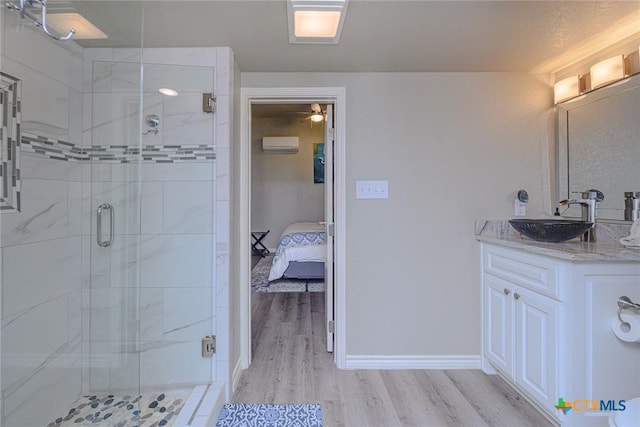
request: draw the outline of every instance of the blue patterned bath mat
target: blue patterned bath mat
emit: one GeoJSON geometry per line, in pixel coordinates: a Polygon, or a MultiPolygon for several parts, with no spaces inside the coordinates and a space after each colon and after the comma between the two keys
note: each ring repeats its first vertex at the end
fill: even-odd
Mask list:
{"type": "Polygon", "coordinates": [[[258,404],[230,403],[224,405],[217,422],[216,427],[322,427],[322,416],[320,404],[258,404]]]}

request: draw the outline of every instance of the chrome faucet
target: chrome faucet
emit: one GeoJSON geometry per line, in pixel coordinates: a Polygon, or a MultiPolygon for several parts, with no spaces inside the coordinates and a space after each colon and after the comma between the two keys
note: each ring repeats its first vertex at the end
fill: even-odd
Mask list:
{"type": "Polygon", "coordinates": [[[581,242],[595,242],[596,240],[595,232],[596,218],[596,204],[604,199],[603,193],[597,190],[590,190],[581,194],[582,198],[569,199],[563,200],[558,203],[559,206],[576,204],[580,204],[582,207],[582,220],[588,222],[592,223],[591,227],[581,236],[581,242]]]}

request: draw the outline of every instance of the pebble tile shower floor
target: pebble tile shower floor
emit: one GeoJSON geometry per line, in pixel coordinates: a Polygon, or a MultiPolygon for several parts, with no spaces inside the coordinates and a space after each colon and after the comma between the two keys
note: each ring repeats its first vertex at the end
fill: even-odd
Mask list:
{"type": "Polygon", "coordinates": [[[117,427],[170,427],[173,423],[188,397],[191,390],[187,389],[167,392],[146,393],[141,395],[131,394],[101,394],[87,395],[80,398],[61,416],[49,423],[47,427],[88,426],[117,427]]]}

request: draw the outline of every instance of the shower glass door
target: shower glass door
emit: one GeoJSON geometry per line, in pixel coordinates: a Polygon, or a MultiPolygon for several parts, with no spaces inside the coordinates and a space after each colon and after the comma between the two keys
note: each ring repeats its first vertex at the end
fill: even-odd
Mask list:
{"type": "Polygon", "coordinates": [[[140,375],[140,349],[139,345],[140,315],[140,266],[141,196],[140,169],[142,132],[141,128],[142,96],[141,86],[142,68],[139,59],[130,62],[92,61],[91,123],[91,145],[87,151],[90,162],[88,182],[90,227],[90,283],[88,299],[88,371],[86,376],[88,383],[87,397],[101,404],[103,414],[111,409],[105,401],[124,402],[119,419],[134,419],[139,415],[140,375]]]}

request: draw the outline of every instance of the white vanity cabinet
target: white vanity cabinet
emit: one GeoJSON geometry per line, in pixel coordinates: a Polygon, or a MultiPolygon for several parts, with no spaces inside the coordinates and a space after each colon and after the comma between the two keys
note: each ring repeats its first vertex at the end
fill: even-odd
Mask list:
{"type": "Polygon", "coordinates": [[[483,355],[485,370],[491,371],[487,364],[498,370],[509,380],[550,415],[556,417],[553,411],[560,389],[558,371],[561,363],[560,354],[559,331],[563,329],[562,304],[559,293],[559,283],[563,273],[562,266],[544,258],[490,245],[483,245],[483,355]]]}
{"type": "Polygon", "coordinates": [[[640,302],[640,249],[629,249],[619,244],[619,236],[629,235],[629,226],[600,223],[598,243],[563,242],[559,243],[542,243],[527,239],[513,232],[507,221],[478,222],[476,235],[481,247],[482,317],[482,369],[487,373],[498,373],[552,422],[563,427],[607,427],[610,410],[585,410],[585,401],[610,403],[640,397],[640,342],[623,341],[615,336],[611,327],[617,320],[617,299],[625,295],[635,302],[640,302]],[[565,414],[556,408],[559,399],[577,405],[565,414]]]}

